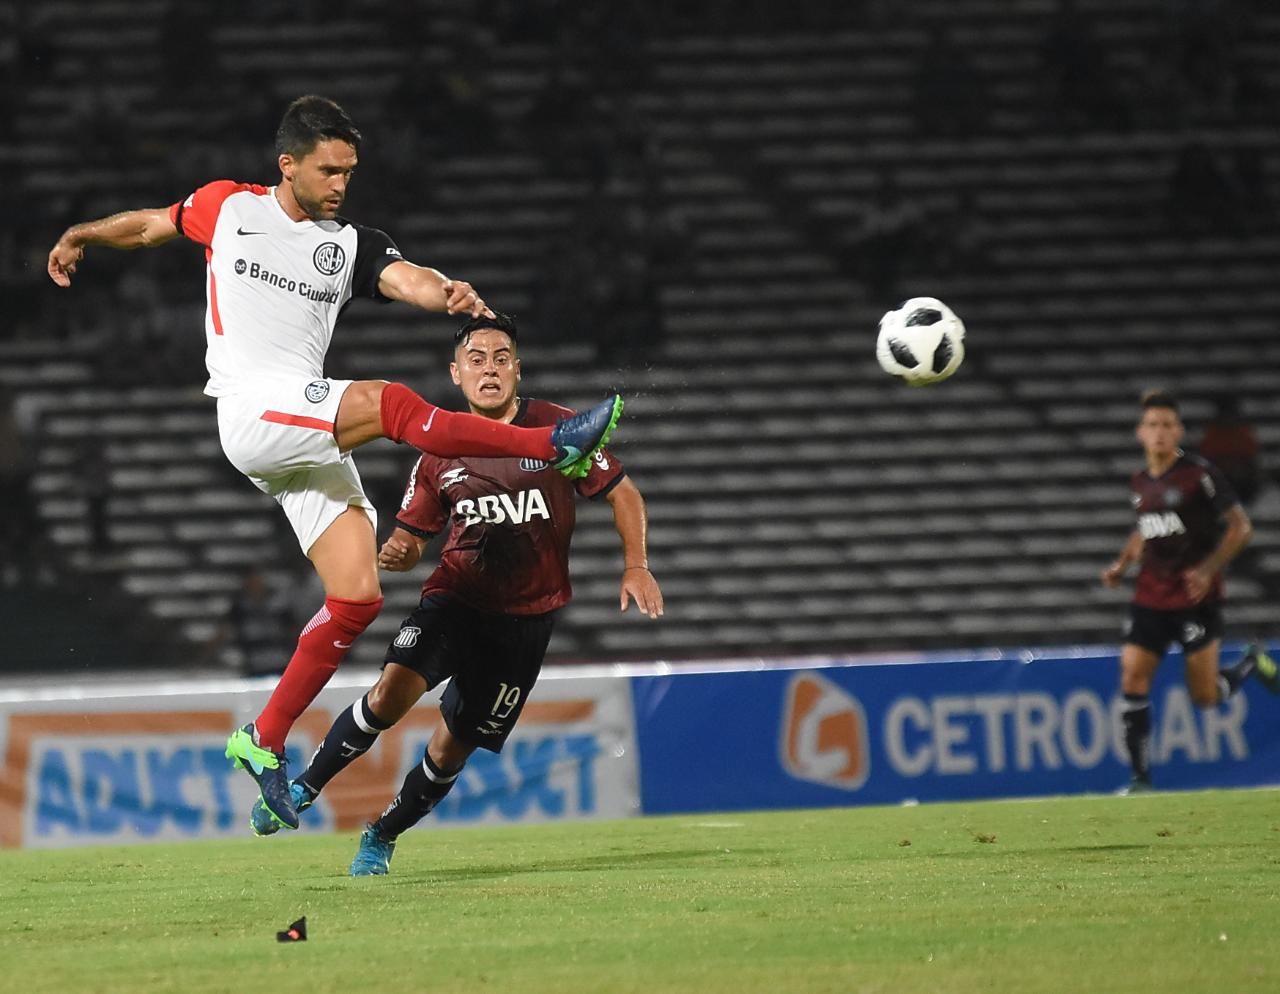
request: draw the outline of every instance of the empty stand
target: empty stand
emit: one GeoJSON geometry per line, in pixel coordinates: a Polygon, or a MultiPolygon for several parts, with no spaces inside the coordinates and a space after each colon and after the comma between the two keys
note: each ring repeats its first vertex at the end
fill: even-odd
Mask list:
{"type": "MultiPolygon", "coordinates": [[[[407,58],[395,38],[355,15],[326,26],[309,46],[293,24],[212,23],[210,37],[219,71],[268,80],[270,106],[313,89],[345,101],[371,137],[364,155],[387,189],[353,186],[351,213],[390,230],[408,256],[472,280],[496,306],[520,315],[527,392],[578,406],[617,386],[629,399],[616,450],[650,503],[652,566],[667,595],[667,616],[656,624],[616,610],[621,560],[607,505],[584,506],[574,547],[575,601],[564,613],[551,649],[555,660],[1114,641],[1126,596],[1101,589],[1096,577],[1132,528],[1125,483],[1141,458],[1131,432],[1139,390],[1159,384],[1182,395],[1193,442],[1216,393],[1236,393],[1273,469],[1280,464],[1280,333],[1280,241],[1273,213],[1233,225],[1185,229],[1170,192],[1187,131],[1139,104],[1129,127],[1058,122],[1038,80],[1052,3],[914,3],[899,25],[730,37],[710,31],[645,43],[646,72],[621,101],[596,95],[589,118],[612,123],[625,105],[651,143],[640,164],[624,159],[599,182],[564,165],[530,122],[559,57],[549,45],[514,42],[473,61],[496,129],[489,144],[452,150],[435,136],[416,174],[375,164],[396,154],[378,136],[400,134],[392,103],[407,58]],[[596,211],[623,217],[634,208],[672,221],[680,253],[657,287],[662,332],[626,351],[537,322],[559,247],[596,211]],[[946,299],[967,322],[969,358],[955,379],[932,390],[909,390],[883,376],[873,358],[876,319],[901,297],[925,293],[946,299]],[[921,59],[938,31],[964,50],[986,95],[981,126],[966,135],[922,128],[914,91],[921,59]],[[334,70],[331,39],[358,55],[334,70]]],[[[38,424],[37,492],[44,526],[72,569],[115,586],[230,667],[236,657],[218,638],[244,570],[258,566],[281,588],[297,583],[300,557],[282,516],[224,462],[196,358],[173,383],[101,383],[96,349],[73,336],[64,342],[0,341],[0,380],[38,424]],[[80,472],[86,438],[101,446],[108,544],[94,548],[80,472]]],[[[67,152],[76,134],[59,106],[64,91],[88,100],[109,39],[154,52],[166,4],[47,4],[61,51],[54,78],[23,93],[16,112],[21,190],[36,198],[73,184],[100,213],[180,196],[164,148],[198,147],[209,135],[152,86],[157,58],[111,61],[109,94],[131,121],[127,151],[92,169],[67,152]]],[[[336,334],[328,375],[404,379],[438,401],[457,396],[444,373],[450,322],[397,308],[353,307],[336,334]]],[[[1280,632],[1280,500],[1271,484],[1255,507],[1257,552],[1231,587],[1231,633],[1280,632]]],[[[1081,3],[1120,83],[1137,79],[1167,28],[1158,0],[1081,3]]],[[[1193,121],[1196,136],[1224,155],[1243,150],[1260,161],[1262,192],[1275,199],[1280,137],[1223,109],[1207,108],[1193,121]]],[[[379,442],[357,456],[365,480],[380,498],[384,536],[413,453],[379,442]]],[[[416,596],[421,576],[385,575],[387,608],[354,652],[374,662],[416,596]]],[[[201,168],[270,180],[266,136],[203,156],[201,168]]],[[[1273,85],[1280,17],[1261,14],[1240,56],[1273,85]]],[[[153,292],[187,306],[202,292],[197,254],[182,280],[155,284],[153,292]]],[[[428,44],[413,57],[424,77],[453,65],[447,47],[428,44]]],[[[172,334],[200,337],[198,323],[172,334]]]]}

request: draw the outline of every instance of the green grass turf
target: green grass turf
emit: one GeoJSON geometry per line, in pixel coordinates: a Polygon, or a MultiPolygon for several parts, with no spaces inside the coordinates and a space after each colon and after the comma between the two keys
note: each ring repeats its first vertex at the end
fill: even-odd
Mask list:
{"type": "Polygon", "coordinates": [[[388,878],[347,879],[355,835],[0,853],[0,985],[14,992],[394,992],[728,992],[1066,992],[1070,991],[1273,992],[1280,988],[1280,794],[1248,791],[657,818],[580,824],[410,833],[401,843],[388,878]],[[279,945],[274,933],[305,913],[310,941],[279,945]]]}

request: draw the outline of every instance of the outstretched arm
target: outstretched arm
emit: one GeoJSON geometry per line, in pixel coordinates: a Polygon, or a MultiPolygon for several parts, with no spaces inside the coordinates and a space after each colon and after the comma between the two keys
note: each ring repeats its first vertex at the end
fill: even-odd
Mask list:
{"type": "Polygon", "coordinates": [[[166,208],[126,211],[106,218],[75,225],[64,232],[49,254],[47,267],[50,278],[59,286],[68,287],[87,246],[102,245],[119,249],[132,249],[157,246],[178,236],[178,231],[166,208]]]}
{"type": "Polygon", "coordinates": [[[664,607],[662,593],[656,580],[648,568],[647,551],[647,514],[644,499],[629,477],[625,477],[606,494],[614,515],[615,525],[622,541],[624,564],[620,588],[620,610],[625,611],[632,597],[641,612],[654,619],[663,615],[664,607]]]}
{"type": "Polygon", "coordinates": [[[378,290],[388,299],[402,301],[423,309],[451,314],[466,313],[473,317],[484,315],[492,317],[493,313],[470,284],[464,281],[451,280],[435,269],[418,266],[402,259],[386,266],[379,277],[378,290]]]}

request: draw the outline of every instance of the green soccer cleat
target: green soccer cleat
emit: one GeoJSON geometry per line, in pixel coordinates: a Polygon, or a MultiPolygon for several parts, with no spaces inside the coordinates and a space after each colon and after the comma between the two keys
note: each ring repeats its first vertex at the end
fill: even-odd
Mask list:
{"type": "Polygon", "coordinates": [[[621,396],[616,394],[587,411],[562,420],[552,429],[551,441],[556,450],[557,456],[553,466],[570,479],[584,478],[590,470],[591,461],[597,451],[606,445],[622,414],[624,402],[621,396]]]}
{"type": "MultiPolygon", "coordinates": [[[[284,825],[266,806],[261,797],[254,803],[250,813],[250,826],[255,835],[262,837],[273,835],[284,825]]],[[[299,783],[293,780],[290,784],[290,798],[296,811],[299,815],[313,804],[315,798],[299,783]]]]}
{"type": "Polygon", "coordinates": [[[357,852],[349,869],[349,875],[355,877],[362,876],[387,875],[389,871],[389,864],[395,849],[396,841],[384,839],[373,825],[369,825],[362,834],[357,852]]]}
{"type": "Polygon", "coordinates": [[[235,767],[243,769],[250,774],[258,785],[262,802],[268,812],[285,828],[296,829],[299,823],[297,811],[291,798],[286,759],[284,752],[277,753],[258,744],[255,725],[250,723],[232,734],[228,740],[225,752],[226,757],[233,760],[235,767]]]}
{"type": "Polygon", "coordinates": [[[1272,694],[1280,694],[1280,667],[1274,659],[1270,657],[1260,644],[1252,643],[1246,648],[1245,659],[1251,659],[1253,664],[1252,673],[1272,694]]]}

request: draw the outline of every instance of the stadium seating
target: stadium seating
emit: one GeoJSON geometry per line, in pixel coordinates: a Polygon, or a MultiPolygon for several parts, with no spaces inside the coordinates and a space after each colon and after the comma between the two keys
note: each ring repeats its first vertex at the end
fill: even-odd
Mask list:
{"type": "MultiPolygon", "coordinates": [[[[355,186],[350,209],[391,231],[409,256],[471,279],[499,308],[526,316],[525,377],[532,394],[581,405],[616,385],[629,397],[617,451],[649,501],[651,561],[668,599],[661,624],[616,611],[620,560],[607,506],[584,506],[575,543],[575,603],[564,613],[551,653],[558,660],[1113,641],[1126,598],[1095,579],[1132,527],[1124,488],[1140,457],[1131,433],[1139,390],[1159,384],[1182,394],[1193,441],[1216,393],[1236,393],[1273,469],[1280,462],[1279,339],[1275,215],[1184,230],[1170,190],[1185,132],[1137,102],[1132,126],[1057,121],[1039,79],[1051,4],[913,3],[904,26],[727,37],[711,32],[649,42],[645,77],[626,101],[653,143],[640,164],[623,152],[602,185],[612,214],[634,208],[677,220],[682,258],[658,283],[662,333],[625,352],[536,323],[556,247],[593,205],[593,182],[539,151],[529,121],[558,57],[549,45],[512,42],[477,60],[497,134],[490,147],[452,152],[437,141],[421,167],[421,194],[393,207],[355,186]],[[876,318],[898,299],[923,292],[948,300],[969,325],[969,358],[956,378],[938,389],[912,392],[885,378],[871,355],[876,318]],[[963,48],[989,98],[973,134],[937,134],[918,121],[916,73],[938,31],[963,48]]],[[[244,570],[259,566],[281,587],[297,576],[298,555],[279,513],[224,463],[196,359],[169,385],[102,383],[97,348],[73,337],[66,342],[0,341],[0,381],[39,422],[39,470],[34,481],[44,525],[72,569],[117,585],[196,646],[213,645],[229,666],[235,652],[217,641],[244,570]],[[92,549],[76,472],[87,436],[102,440],[110,548],[92,549]]],[[[104,99],[130,121],[126,150],[89,169],[65,153],[77,135],[61,95],[91,102],[109,51],[154,51],[167,5],[63,1],[48,5],[60,52],[53,79],[24,91],[16,112],[21,190],[35,198],[75,185],[90,212],[183,195],[168,158],[209,135],[152,84],[159,58],[112,59],[104,99]]],[[[327,51],[298,42],[298,24],[213,23],[209,36],[222,71],[269,80],[271,105],[312,89],[343,99],[371,136],[364,156],[381,183],[406,182],[376,161],[394,152],[377,142],[406,57],[392,37],[356,17],[324,28],[360,55],[336,64],[327,51]]],[[[447,323],[394,308],[354,307],[336,335],[329,375],[404,379],[439,401],[457,395],[443,374],[447,323]]],[[[1271,485],[1255,505],[1256,551],[1232,586],[1231,631],[1280,633],[1280,499],[1271,485]]],[[[1084,8],[1121,84],[1138,80],[1167,24],[1159,0],[1094,1],[1084,8]]],[[[1262,159],[1263,190],[1275,195],[1280,138],[1214,105],[1198,112],[1197,133],[1220,154],[1245,148],[1262,159]]],[[[412,454],[379,442],[358,457],[364,479],[382,498],[384,534],[412,454]]],[[[420,576],[388,575],[386,609],[355,652],[374,661],[413,598],[420,576]]],[[[1280,17],[1260,15],[1240,56],[1274,85],[1265,42],[1280,40],[1280,17]]],[[[186,276],[153,289],[188,308],[202,287],[195,256],[186,276]]],[[[261,141],[228,152],[246,174],[270,176],[261,141]]],[[[424,77],[453,65],[445,45],[427,45],[414,56],[424,77]]],[[[597,96],[596,119],[612,123],[619,101],[597,96]]],[[[228,171],[220,148],[202,157],[201,170],[228,171]]]]}

